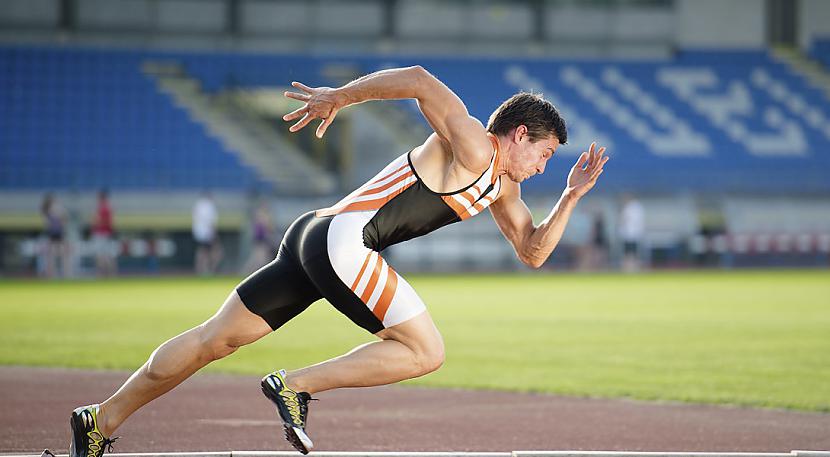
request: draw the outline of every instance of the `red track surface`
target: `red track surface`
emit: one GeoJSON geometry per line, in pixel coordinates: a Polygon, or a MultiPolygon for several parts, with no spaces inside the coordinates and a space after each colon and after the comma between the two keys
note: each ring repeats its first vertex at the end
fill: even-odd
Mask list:
{"type": "MultiPolygon", "coordinates": [[[[319,450],[356,451],[477,451],[556,450],[728,451],[787,452],[794,449],[830,449],[830,414],[802,413],[786,411],[613,400],[581,399],[542,395],[398,387],[333,391],[317,395],[322,400],[311,404],[308,431],[319,450]]],[[[258,377],[198,375],[135,414],[115,434],[124,437],[116,443],[116,452],[260,450],[290,450],[271,404],[260,394],[258,377]]],[[[102,401],[128,377],[129,373],[14,367],[0,367],[0,452],[38,452],[44,448],[65,454],[69,440],[68,417],[75,406],[102,401]]]]}

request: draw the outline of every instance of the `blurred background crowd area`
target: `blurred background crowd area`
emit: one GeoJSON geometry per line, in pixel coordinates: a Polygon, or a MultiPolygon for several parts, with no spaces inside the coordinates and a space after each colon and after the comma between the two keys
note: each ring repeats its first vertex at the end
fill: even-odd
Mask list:
{"type": "MultiPolygon", "coordinates": [[[[809,266],[825,268],[830,264],[830,2],[821,0],[146,0],[2,0],[0,12],[0,276],[82,276],[196,272],[201,274],[250,272],[270,259],[287,225],[306,210],[328,206],[370,178],[389,161],[421,143],[430,132],[412,101],[372,102],[343,111],[321,142],[307,130],[290,136],[281,115],[297,107],[281,95],[294,79],[310,85],[336,86],[381,68],[420,64],[452,88],[483,123],[500,102],[519,90],[541,92],[562,111],[569,129],[569,144],[560,147],[545,173],[523,184],[523,195],[538,222],[558,199],[570,166],[592,140],[607,146],[612,159],[598,185],[579,205],[556,252],[543,268],[579,271],[809,266]]],[[[507,271],[524,269],[490,217],[485,215],[388,249],[387,258],[401,271],[507,271]]]]}

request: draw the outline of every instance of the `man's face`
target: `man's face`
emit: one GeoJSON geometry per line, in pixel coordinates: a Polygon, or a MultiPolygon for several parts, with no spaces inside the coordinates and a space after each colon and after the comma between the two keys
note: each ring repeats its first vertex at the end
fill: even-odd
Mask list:
{"type": "Polygon", "coordinates": [[[524,126],[520,126],[517,130],[514,136],[514,142],[509,159],[507,174],[510,179],[515,182],[521,182],[534,175],[543,173],[545,169],[547,161],[552,157],[559,145],[559,141],[554,134],[549,137],[535,142],[532,142],[526,132],[522,130],[524,126]]]}

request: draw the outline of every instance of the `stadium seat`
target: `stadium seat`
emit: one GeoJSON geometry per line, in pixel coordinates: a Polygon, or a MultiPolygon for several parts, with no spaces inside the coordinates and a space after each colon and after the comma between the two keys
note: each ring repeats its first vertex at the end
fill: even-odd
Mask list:
{"type": "MultiPolygon", "coordinates": [[[[45,167],[60,165],[62,179],[84,186],[95,181],[113,187],[152,187],[163,183],[178,188],[226,187],[240,190],[263,184],[258,175],[177,106],[139,69],[144,60],[176,61],[210,93],[234,87],[283,86],[296,79],[312,86],[342,84],[328,75],[337,74],[343,78],[388,67],[421,64],[458,93],[474,116],[484,121],[499,103],[520,89],[542,92],[560,108],[569,126],[569,143],[560,148],[547,173],[528,181],[522,190],[532,193],[555,193],[563,186],[563,173],[592,140],[607,146],[613,161],[597,192],[681,193],[686,192],[719,192],[816,193],[829,191],[830,149],[830,105],[825,95],[788,67],[770,57],[766,51],[708,51],[684,50],[667,60],[444,58],[440,57],[350,56],[333,57],[248,53],[172,52],[37,46],[0,46],[0,83],[8,90],[0,107],[0,164],[5,171],[31,165],[32,176],[11,180],[5,172],[0,188],[52,188],[45,167]],[[146,175],[129,186],[116,178],[125,164],[146,175]],[[234,177],[217,183],[214,177],[234,177]]],[[[818,59],[830,64],[830,39],[815,41],[811,53],[818,59]]],[[[417,122],[423,122],[414,104],[399,104],[417,122]]]]}

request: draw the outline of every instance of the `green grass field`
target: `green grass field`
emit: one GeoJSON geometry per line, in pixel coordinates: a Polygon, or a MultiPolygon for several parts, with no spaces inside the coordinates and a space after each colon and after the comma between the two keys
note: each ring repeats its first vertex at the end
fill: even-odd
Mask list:
{"type": "MultiPolygon", "coordinates": [[[[659,273],[634,276],[612,275],[568,275],[411,276],[410,281],[423,297],[446,340],[447,360],[442,370],[412,382],[417,385],[547,392],[567,395],[731,404],[830,412],[830,271],[774,271],[770,272],[659,273]]],[[[209,317],[236,283],[236,278],[202,279],[171,278],[83,282],[0,281],[0,364],[81,367],[100,369],[136,369],[159,343],[209,317]]],[[[295,368],[334,356],[372,338],[322,301],[277,332],[210,366],[206,370],[260,375],[277,368],[295,368]]]]}

